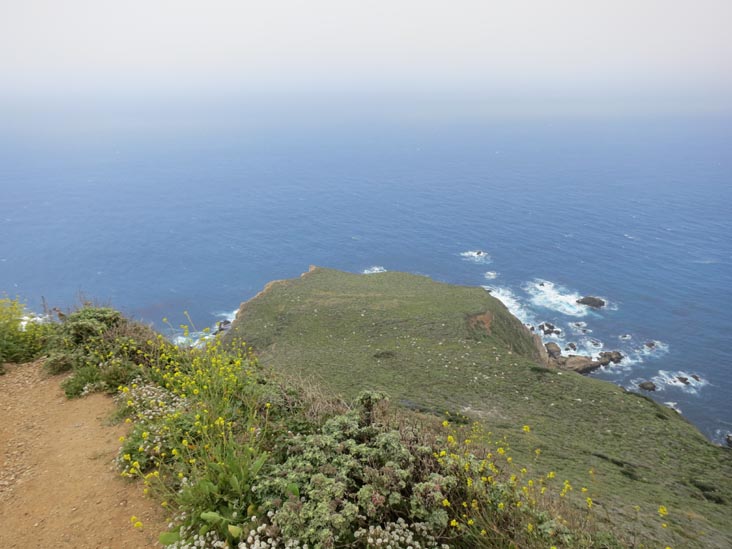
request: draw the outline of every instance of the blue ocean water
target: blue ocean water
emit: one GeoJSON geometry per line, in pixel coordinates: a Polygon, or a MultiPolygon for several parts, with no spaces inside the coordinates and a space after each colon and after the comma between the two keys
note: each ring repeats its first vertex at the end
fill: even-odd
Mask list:
{"type": "Polygon", "coordinates": [[[37,310],[43,297],[51,306],[72,306],[82,295],[109,303],[138,318],[158,324],[166,316],[177,326],[186,310],[200,327],[229,314],[271,280],[297,276],[313,264],[356,272],[385,269],[419,273],[450,283],[487,286],[527,323],[551,322],[561,329],[560,344],[572,342],[588,352],[619,349],[627,358],[619,365],[592,374],[632,389],[642,380],[655,380],[659,390],[651,395],[660,402],[671,403],[716,442],[732,429],[732,391],[729,328],[732,324],[732,123],[711,118],[480,119],[476,120],[396,119],[384,117],[338,124],[280,124],[269,129],[233,124],[226,127],[147,131],[137,129],[46,135],[0,133],[0,291],[19,296],[37,310]],[[596,312],[574,302],[581,295],[601,296],[609,306],[596,312]]]}

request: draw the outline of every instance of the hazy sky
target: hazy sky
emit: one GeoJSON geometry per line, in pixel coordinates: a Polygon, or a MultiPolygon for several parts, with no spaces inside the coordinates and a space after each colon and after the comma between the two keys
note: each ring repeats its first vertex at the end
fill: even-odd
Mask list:
{"type": "Polygon", "coordinates": [[[720,100],[732,96],[732,0],[486,0],[476,1],[386,0],[228,1],[214,0],[0,0],[0,77],[5,94],[31,94],[155,92],[171,93],[286,90],[297,92],[328,90],[440,90],[453,93],[588,95],[639,94],[651,97],[657,94],[720,100]]]}

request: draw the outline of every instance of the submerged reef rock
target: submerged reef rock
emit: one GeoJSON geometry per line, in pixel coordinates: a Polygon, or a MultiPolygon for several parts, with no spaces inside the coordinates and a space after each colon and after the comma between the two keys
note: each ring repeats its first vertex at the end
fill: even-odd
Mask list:
{"type": "Polygon", "coordinates": [[[657,388],[655,384],[651,381],[645,381],[638,384],[638,387],[643,390],[648,391],[656,391],[657,388]]]}

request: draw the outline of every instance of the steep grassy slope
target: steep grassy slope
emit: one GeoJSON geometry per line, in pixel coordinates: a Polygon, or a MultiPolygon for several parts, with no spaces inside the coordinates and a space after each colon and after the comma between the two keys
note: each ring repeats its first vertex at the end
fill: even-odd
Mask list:
{"type": "Polygon", "coordinates": [[[423,277],[400,273],[357,275],[317,268],[298,279],[278,282],[243,306],[227,338],[241,337],[255,347],[265,365],[314,378],[332,390],[350,398],[363,388],[381,389],[403,405],[441,412],[462,412],[482,420],[498,437],[507,436],[517,461],[571,480],[577,491],[586,485],[601,515],[631,535],[638,528],[663,544],[679,547],[732,547],[732,452],[710,444],[694,427],[672,411],[611,384],[569,372],[549,370],[537,365],[536,348],[531,336],[503,305],[481,289],[440,284],[423,277]],[[670,515],[662,520],[657,513],[660,504],[668,508],[670,515]],[[522,425],[531,425],[531,434],[521,433],[522,425]],[[541,457],[535,461],[535,448],[541,448],[541,457]]]}

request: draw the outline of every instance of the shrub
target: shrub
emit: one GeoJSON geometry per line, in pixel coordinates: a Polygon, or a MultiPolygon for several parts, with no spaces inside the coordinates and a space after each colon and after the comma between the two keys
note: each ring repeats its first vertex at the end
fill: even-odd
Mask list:
{"type": "Polygon", "coordinates": [[[74,364],[74,361],[70,355],[70,353],[62,353],[55,351],[50,354],[44,363],[44,367],[49,374],[56,375],[66,372],[72,369],[74,364]]]}
{"type": "Polygon", "coordinates": [[[27,312],[24,306],[17,299],[1,298],[0,303],[0,365],[9,362],[27,362],[35,359],[42,355],[54,328],[53,325],[27,312]]]}
{"type": "Polygon", "coordinates": [[[125,318],[116,310],[104,307],[85,306],[63,318],[51,345],[51,352],[45,368],[52,374],[73,370],[72,379],[64,381],[64,387],[69,397],[75,397],[92,390],[106,390],[114,392],[118,386],[129,383],[145,367],[156,361],[162,338],[149,327],[125,318]]]}

